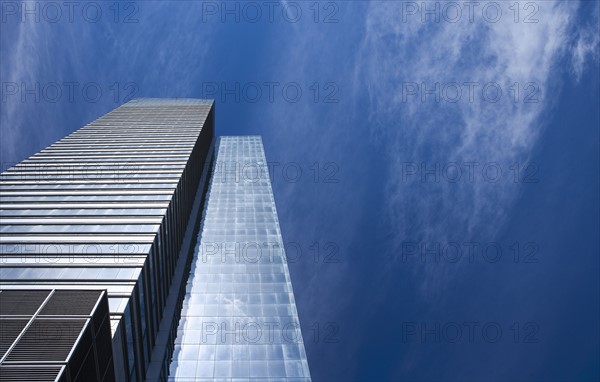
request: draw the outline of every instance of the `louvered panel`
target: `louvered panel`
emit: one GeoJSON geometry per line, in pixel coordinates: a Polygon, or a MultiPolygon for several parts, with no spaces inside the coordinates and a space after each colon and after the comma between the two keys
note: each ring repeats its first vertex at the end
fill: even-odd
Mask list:
{"type": "Polygon", "coordinates": [[[2,358],[6,352],[10,347],[15,340],[19,335],[26,325],[28,321],[27,319],[12,319],[0,318],[0,358],[2,358]]]}
{"type": "Polygon", "coordinates": [[[78,290],[57,290],[49,300],[39,314],[40,316],[49,315],[90,315],[93,309],[101,295],[103,291],[95,290],[84,291],[78,290]]]}
{"type": "Polygon", "coordinates": [[[6,362],[30,362],[34,363],[45,362],[65,362],[86,322],[86,319],[35,319],[23,335],[16,345],[9,353],[6,362]]]}
{"type": "Polygon", "coordinates": [[[0,366],[0,382],[47,382],[60,381],[64,380],[60,377],[63,373],[65,367],[56,366],[34,367],[28,366],[26,367],[0,366]]]}
{"type": "Polygon", "coordinates": [[[25,315],[32,316],[39,308],[50,292],[47,290],[38,290],[34,291],[30,290],[25,291],[21,290],[5,290],[0,293],[0,315],[4,316],[9,315],[25,315]]]}

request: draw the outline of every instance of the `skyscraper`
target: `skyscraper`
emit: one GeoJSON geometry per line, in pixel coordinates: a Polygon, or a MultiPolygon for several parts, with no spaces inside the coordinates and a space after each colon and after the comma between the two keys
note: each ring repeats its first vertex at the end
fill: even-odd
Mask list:
{"type": "MultiPolygon", "coordinates": [[[[307,364],[269,180],[263,177],[251,183],[246,175],[261,171],[266,164],[259,137],[220,138],[218,142],[219,156],[214,164],[214,102],[194,99],[138,99],[127,103],[0,174],[0,184],[0,380],[133,381],[166,380],[170,370],[175,378],[185,380],[195,351],[194,377],[227,378],[309,377],[307,364]],[[260,319],[275,319],[282,325],[269,341],[262,337],[257,347],[233,341],[226,335],[222,346],[214,339],[212,343],[193,342],[198,329],[208,336],[220,323],[256,324],[260,319]],[[264,243],[272,253],[269,261],[231,263],[213,255],[231,244],[264,243]],[[223,174],[218,166],[226,159],[245,164],[242,182],[220,185],[217,176],[223,174]],[[61,338],[62,353],[50,346],[61,338]],[[65,335],[60,328],[70,328],[65,335]]],[[[252,255],[263,248],[248,249],[252,255]]]]}
{"type": "Polygon", "coordinates": [[[215,378],[239,381],[310,381],[310,376],[290,279],[265,157],[261,138],[256,136],[222,137],[217,140],[216,157],[200,233],[194,257],[176,340],[170,381],[211,381],[215,378]]]}

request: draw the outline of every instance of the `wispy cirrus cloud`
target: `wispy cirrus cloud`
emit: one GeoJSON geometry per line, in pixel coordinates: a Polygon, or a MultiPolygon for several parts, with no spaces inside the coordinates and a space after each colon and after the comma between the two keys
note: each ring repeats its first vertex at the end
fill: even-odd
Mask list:
{"type": "MultiPolygon", "coordinates": [[[[371,108],[369,116],[373,138],[385,141],[390,162],[386,196],[389,222],[398,247],[403,240],[447,242],[491,239],[499,231],[511,205],[519,195],[523,174],[515,175],[514,165],[527,165],[544,126],[544,117],[557,93],[558,60],[575,51],[575,67],[578,74],[589,51],[597,51],[597,43],[590,37],[592,30],[582,30],[574,51],[572,35],[579,5],[575,2],[544,1],[536,3],[535,15],[525,23],[522,17],[517,22],[507,3],[502,5],[503,17],[492,20],[475,12],[475,18],[462,17],[458,22],[434,21],[433,16],[423,17],[424,5],[407,13],[406,2],[378,2],[370,5],[366,18],[366,35],[358,57],[359,65],[355,72],[356,81],[364,81],[369,93],[371,108]],[[494,164],[487,176],[483,172],[486,163],[494,164]],[[462,176],[456,182],[457,168],[462,176]],[[496,175],[498,169],[503,172],[498,180],[496,175]],[[468,178],[472,170],[474,179],[468,178]]],[[[423,269],[422,288],[430,293],[449,277],[423,269]]],[[[430,2],[428,6],[432,10],[436,3],[430,2]]]]}
{"type": "Polygon", "coordinates": [[[600,25],[600,3],[594,1],[590,14],[590,19],[588,24],[574,26],[574,32],[575,36],[571,51],[571,62],[574,75],[578,81],[580,80],[585,68],[587,64],[592,63],[597,64],[600,60],[600,30],[598,26],[600,25]]]}

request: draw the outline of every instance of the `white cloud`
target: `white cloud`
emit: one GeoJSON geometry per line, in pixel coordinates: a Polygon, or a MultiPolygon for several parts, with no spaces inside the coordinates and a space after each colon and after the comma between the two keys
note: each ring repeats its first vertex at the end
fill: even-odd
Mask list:
{"type": "MultiPolygon", "coordinates": [[[[536,3],[539,7],[534,17],[539,22],[529,23],[522,22],[526,13],[522,9],[519,22],[515,22],[508,3],[503,4],[503,17],[497,22],[490,22],[476,12],[472,23],[465,16],[458,23],[440,22],[423,22],[419,14],[403,22],[402,13],[403,2],[378,2],[370,5],[366,21],[366,34],[358,59],[360,64],[355,76],[366,82],[371,102],[370,121],[374,136],[383,137],[389,144],[388,155],[392,164],[388,178],[387,202],[390,218],[398,243],[404,240],[447,241],[491,240],[501,227],[507,211],[519,193],[519,184],[513,182],[512,163],[527,163],[543,127],[542,118],[556,94],[557,59],[570,51],[571,33],[579,4],[575,2],[545,1],[536,3]],[[497,183],[486,182],[479,171],[473,182],[467,180],[464,165],[462,180],[452,184],[442,177],[440,183],[403,180],[402,173],[407,168],[405,162],[428,163],[430,168],[439,163],[441,167],[450,162],[478,162],[482,165],[487,162],[497,162],[503,170],[503,178],[497,183]],[[434,88],[434,84],[463,83],[468,81],[479,82],[474,103],[468,99],[466,86],[461,86],[463,94],[458,102],[434,101],[432,95],[421,103],[417,96],[403,96],[401,84],[409,82],[434,88]],[[488,83],[496,83],[504,92],[498,102],[480,100],[481,88],[488,83]],[[539,103],[524,103],[524,97],[534,91],[539,103]],[[520,89],[517,101],[511,86],[516,83],[520,89]]],[[[577,47],[577,72],[580,76],[583,58],[598,43],[588,37],[581,37],[577,47]]],[[[424,288],[430,291],[434,281],[424,277],[424,288]]],[[[447,93],[451,99],[455,93],[447,93]]]]}
{"type": "Polygon", "coordinates": [[[573,72],[577,80],[580,80],[585,68],[586,62],[590,62],[597,63],[600,58],[600,53],[599,49],[600,43],[600,33],[599,29],[600,21],[599,17],[600,9],[600,3],[594,2],[595,6],[590,14],[591,18],[590,26],[576,29],[577,37],[576,41],[573,46],[572,57],[573,72]]]}

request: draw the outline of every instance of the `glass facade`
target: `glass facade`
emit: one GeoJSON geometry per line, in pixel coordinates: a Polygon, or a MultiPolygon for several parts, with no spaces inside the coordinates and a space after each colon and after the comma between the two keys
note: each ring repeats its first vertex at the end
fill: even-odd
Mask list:
{"type": "Polygon", "coordinates": [[[175,349],[170,369],[169,381],[310,381],[310,375],[288,270],[266,161],[261,138],[256,136],[222,137],[218,139],[215,161],[200,233],[193,260],[175,343],[175,349]]]}

